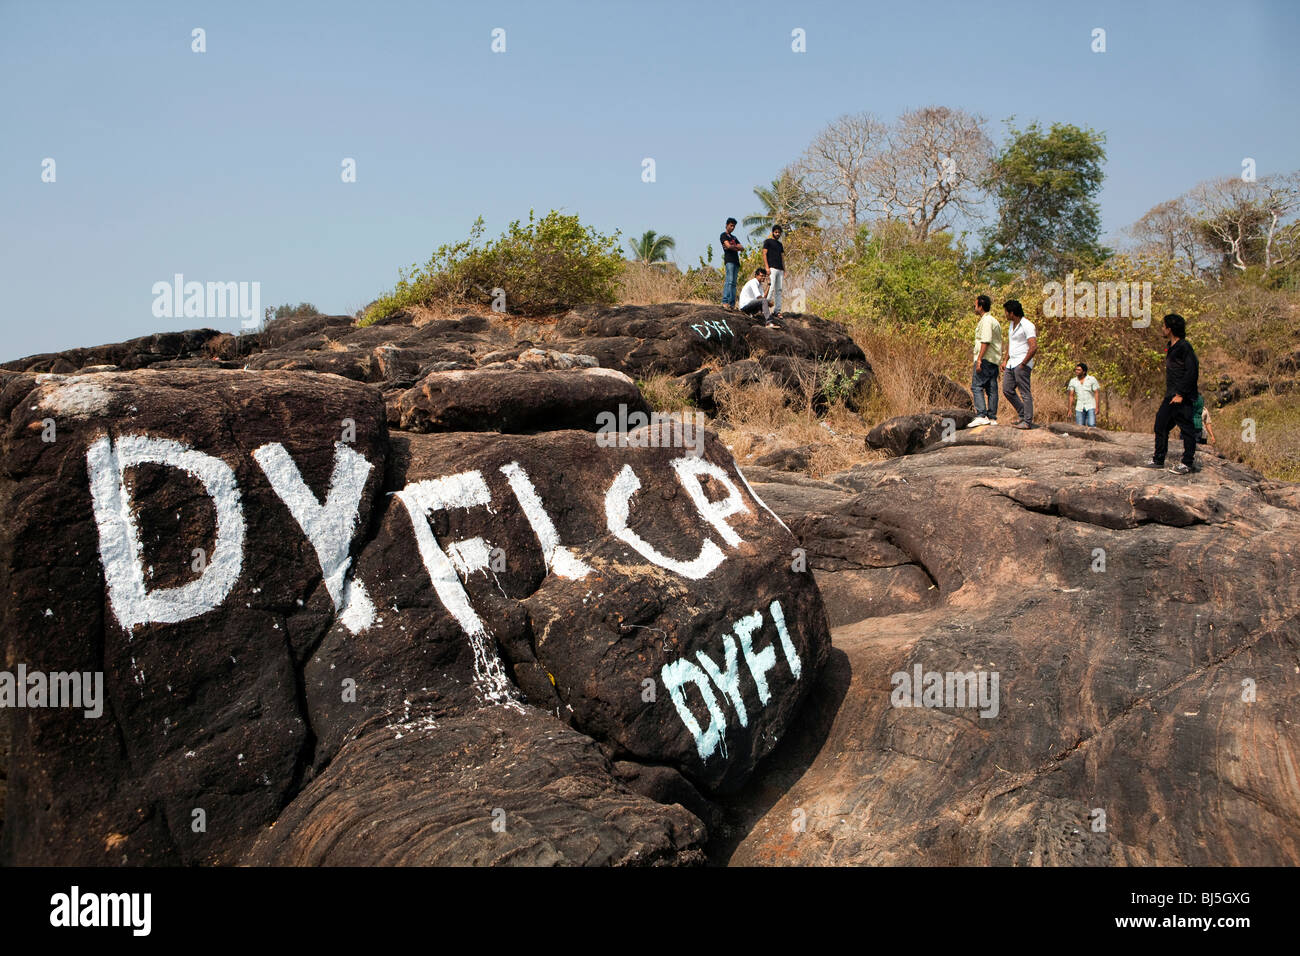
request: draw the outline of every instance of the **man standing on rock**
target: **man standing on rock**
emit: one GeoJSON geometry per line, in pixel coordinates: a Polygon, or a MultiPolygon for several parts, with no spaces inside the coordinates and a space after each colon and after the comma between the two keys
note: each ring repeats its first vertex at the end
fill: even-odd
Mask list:
{"type": "Polygon", "coordinates": [[[1036,330],[1032,322],[1024,318],[1023,306],[1015,299],[1004,302],[1004,312],[1010,324],[1009,330],[1007,355],[1004,361],[1003,393],[1019,414],[1019,421],[1013,426],[1018,429],[1029,429],[1033,427],[1033,402],[1031,388],[1031,376],[1033,361],[1037,348],[1036,330]]]}
{"type": "Polygon", "coordinates": [[[764,241],[762,248],[764,266],[768,271],[770,279],[770,295],[773,300],[773,312],[776,317],[782,317],[782,303],[784,264],[784,247],[780,240],[783,232],[781,225],[774,225],[769,238],[764,241]]]}
{"type": "Polygon", "coordinates": [[[1002,357],[1002,333],[1000,324],[991,314],[991,298],[981,293],[976,299],[977,326],[975,334],[972,391],[976,416],[966,427],[972,428],[996,423],[998,404],[998,389],[999,367],[1002,357]]]}
{"type": "Polygon", "coordinates": [[[1176,424],[1179,428],[1184,448],[1181,462],[1167,469],[1173,474],[1186,475],[1196,470],[1194,462],[1197,440],[1193,410],[1199,391],[1199,363],[1194,351],[1185,338],[1185,318],[1177,314],[1168,314],[1163,318],[1162,331],[1168,343],[1165,356],[1166,378],[1166,393],[1155,419],[1155,440],[1153,457],[1144,466],[1151,468],[1163,468],[1168,448],[1169,434],[1176,424]]]}
{"type": "Polygon", "coordinates": [[[725,278],[722,300],[725,307],[736,308],[739,261],[739,254],[743,247],[739,240],[732,235],[737,222],[736,218],[727,218],[724,231],[720,236],[720,240],[722,247],[725,278]]]}

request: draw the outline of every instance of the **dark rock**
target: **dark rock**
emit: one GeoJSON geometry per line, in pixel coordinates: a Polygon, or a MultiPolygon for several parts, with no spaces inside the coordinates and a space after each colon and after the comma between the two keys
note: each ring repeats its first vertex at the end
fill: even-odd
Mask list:
{"type": "Polygon", "coordinates": [[[680,806],[663,806],[614,782],[609,766],[591,741],[532,708],[482,708],[466,716],[376,724],[346,744],[330,765],[281,815],[274,828],[265,831],[244,862],[254,865],[318,866],[323,865],[642,865],[703,863],[704,824],[680,806]]]}
{"type": "Polygon", "coordinates": [[[601,426],[597,416],[606,411],[618,415],[621,405],[628,415],[634,411],[648,414],[650,410],[635,383],[625,375],[608,369],[536,372],[492,369],[432,372],[396,400],[401,429],[416,432],[484,430],[517,433],[576,428],[594,432],[601,426]]]}
{"type": "Polygon", "coordinates": [[[895,457],[912,454],[948,438],[955,436],[958,430],[964,429],[975,416],[973,410],[959,409],[939,409],[923,413],[896,417],[880,424],[869,432],[865,442],[869,447],[883,450],[891,456],[895,457]]]}

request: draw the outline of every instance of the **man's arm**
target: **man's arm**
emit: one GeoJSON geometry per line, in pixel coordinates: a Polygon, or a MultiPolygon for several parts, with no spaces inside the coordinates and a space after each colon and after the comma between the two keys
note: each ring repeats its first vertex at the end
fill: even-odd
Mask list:
{"type": "Polygon", "coordinates": [[[985,341],[980,343],[980,346],[978,354],[975,359],[974,364],[975,368],[978,369],[983,360],[989,343],[985,341]]]}
{"type": "Polygon", "coordinates": [[[1028,365],[1036,353],[1037,341],[1036,337],[1031,337],[1027,339],[1028,350],[1022,364],[1028,365]]]}

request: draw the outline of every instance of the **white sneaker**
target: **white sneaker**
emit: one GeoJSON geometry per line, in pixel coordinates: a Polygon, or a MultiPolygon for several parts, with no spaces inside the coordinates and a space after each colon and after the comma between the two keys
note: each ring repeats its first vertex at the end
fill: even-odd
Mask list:
{"type": "Polygon", "coordinates": [[[984,416],[980,416],[973,419],[965,428],[973,428],[992,424],[991,420],[984,416]]]}

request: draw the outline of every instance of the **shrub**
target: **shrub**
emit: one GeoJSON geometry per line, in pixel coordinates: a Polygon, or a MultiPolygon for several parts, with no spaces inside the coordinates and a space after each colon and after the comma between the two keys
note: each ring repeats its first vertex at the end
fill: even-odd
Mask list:
{"type": "Polygon", "coordinates": [[[612,303],[615,299],[618,278],[624,266],[618,232],[609,237],[581,224],[577,216],[564,215],[554,210],[538,221],[531,210],[526,226],[516,219],[501,236],[480,246],[484,228],[481,216],[475,223],[468,239],[439,247],[425,265],[403,270],[396,288],[370,305],[361,324],[368,324],[410,306],[439,300],[456,303],[494,304],[501,289],[508,313],[533,315],[559,311],[583,304],[612,303]]]}
{"type": "Polygon", "coordinates": [[[296,307],[289,303],[285,303],[275,308],[272,317],[278,319],[287,317],[308,316],[321,315],[319,311],[313,304],[305,302],[300,302],[296,307]]]}

